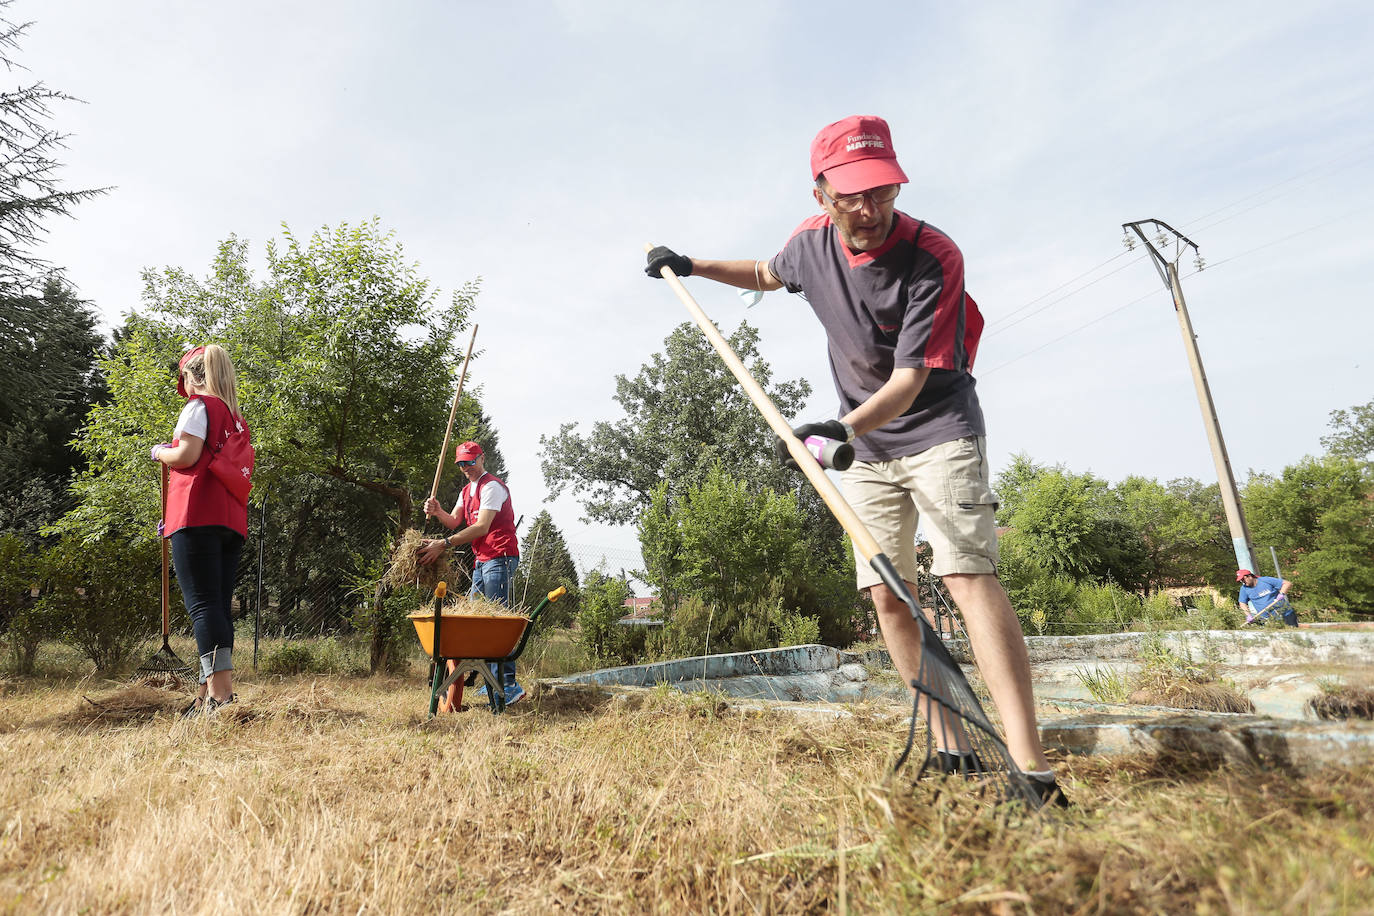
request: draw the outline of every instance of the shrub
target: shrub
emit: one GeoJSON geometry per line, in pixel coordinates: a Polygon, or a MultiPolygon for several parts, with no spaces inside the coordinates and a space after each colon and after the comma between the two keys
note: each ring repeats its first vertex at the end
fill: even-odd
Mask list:
{"type": "Polygon", "coordinates": [[[774,620],[774,626],[777,632],[776,646],[780,647],[815,644],[819,641],[820,635],[819,617],[786,612],[779,605],[774,620]]]}
{"type": "Polygon", "coordinates": [[[633,647],[637,641],[642,649],[644,634],[630,632],[631,628],[619,626],[618,621],[625,613],[624,601],[629,595],[629,588],[623,580],[608,576],[597,569],[587,575],[581,591],[578,619],[580,644],[587,656],[599,665],[619,665],[633,660],[633,647]]]}
{"type": "Polygon", "coordinates": [[[1073,673],[1089,692],[1092,697],[1099,702],[1117,704],[1125,702],[1131,691],[1126,678],[1119,672],[1109,668],[1088,669],[1084,668],[1076,668],[1073,673]]]}
{"type": "Polygon", "coordinates": [[[34,673],[38,647],[43,640],[56,636],[59,629],[51,616],[38,607],[31,593],[33,586],[41,579],[40,563],[36,561],[21,538],[13,534],[0,535],[0,633],[6,634],[11,664],[16,673],[28,676],[34,673]]]}
{"type": "Polygon", "coordinates": [[[160,630],[160,556],[154,539],[130,541],[113,534],[87,543],[67,535],[45,553],[42,561],[50,589],[38,602],[37,612],[57,624],[63,638],[79,649],[101,671],[115,670],[128,661],[137,649],[151,639],[160,630]]]}
{"type": "MultiPolygon", "coordinates": [[[[272,675],[326,674],[350,676],[360,676],[368,673],[369,668],[361,649],[351,648],[336,637],[319,640],[301,640],[284,642],[266,652],[259,666],[261,673],[272,675]]],[[[397,658],[404,658],[403,653],[397,653],[397,658]]]]}
{"type": "Polygon", "coordinates": [[[1067,609],[1073,606],[1077,593],[1077,587],[1071,579],[1059,576],[1044,576],[1030,579],[1009,596],[1024,629],[1037,635],[1061,631],[1067,609]]]}
{"type": "Polygon", "coordinates": [[[1228,601],[1217,603],[1209,592],[1195,596],[1193,609],[1186,615],[1191,628],[1209,630],[1232,630],[1237,629],[1244,624],[1245,616],[1236,603],[1228,601]]]}
{"type": "Polygon", "coordinates": [[[264,674],[297,675],[318,672],[314,653],[306,642],[287,642],[264,654],[259,670],[264,674]]]}
{"type": "Polygon", "coordinates": [[[1071,634],[1111,632],[1119,632],[1127,629],[1129,622],[1139,616],[1141,605],[1139,597],[1114,583],[1084,584],[1078,587],[1072,603],[1065,611],[1064,629],[1071,634]]]}

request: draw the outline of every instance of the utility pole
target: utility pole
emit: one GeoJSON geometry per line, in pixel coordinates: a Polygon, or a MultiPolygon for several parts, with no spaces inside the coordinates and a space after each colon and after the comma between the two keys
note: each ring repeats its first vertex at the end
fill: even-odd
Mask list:
{"type": "Polygon", "coordinates": [[[1218,476],[1220,491],[1238,568],[1256,569],[1251,546],[1251,537],[1244,516],[1231,467],[1180,283],[1177,264],[1187,247],[1192,247],[1198,269],[1202,269],[1203,263],[1196,244],[1160,220],[1148,219],[1123,224],[1125,235],[1123,241],[1128,249],[1133,249],[1136,241],[1129,236],[1132,231],[1139,237],[1152,257],[1156,270],[1171,293],[1184,342],[1207,435],[1218,476]],[[1166,249],[1173,244],[1173,259],[1168,259],[1157,249],[1142,227],[1152,226],[1159,249],[1166,249]]]}

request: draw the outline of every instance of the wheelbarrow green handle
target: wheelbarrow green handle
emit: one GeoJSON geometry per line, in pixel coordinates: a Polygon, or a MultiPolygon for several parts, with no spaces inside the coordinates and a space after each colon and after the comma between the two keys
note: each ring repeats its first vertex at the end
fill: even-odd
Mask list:
{"type": "Polygon", "coordinates": [[[487,660],[494,662],[506,662],[515,661],[521,654],[533,630],[535,621],[546,607],[551,603],[556,601],[566,593],[566,587],[562,586],[549,592],[543,600],[539,603],[531,614],[520,640],[515,649],[504,658],[487,660]]]}
{"type": "Polygon", "coordinates": [[[432,719],[436,715],[439,696],[439,686],[444,678],[444,668],[440,654],[441,640],[442,612],[443,600],[446,594],[447,583],[441,580],[436,586],[434,595],[433,636],[431,678],[431,697],[429,714],[432,719]]]}

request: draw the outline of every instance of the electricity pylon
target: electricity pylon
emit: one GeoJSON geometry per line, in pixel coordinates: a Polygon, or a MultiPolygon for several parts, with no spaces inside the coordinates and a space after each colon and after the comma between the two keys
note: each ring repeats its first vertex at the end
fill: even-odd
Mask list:
{"type": "Polygon", "coordinates": [[[1188,246],[1193,249],[1198,269],[1202,269],[1203,263],[1196,244],[1160,220],[1149,219],[1122,224],[1126,234],[1123,240],[1129,249],[1135,244],[1129,233],[1133,231],[1145,245],[1165,285],[1171,293],[1183,338],[1208,439],[1217,471],[1222,500],[1238,568],[1255,569],[1250,534],[1246,523],[1221,430],[1179,280],[1177,263],[1188,246]],[[1142,226],[1154,226],[1155,242],[1164,250],[1171,244],[1174,248],[1172,261],[1155,248],[1142,226]]]}

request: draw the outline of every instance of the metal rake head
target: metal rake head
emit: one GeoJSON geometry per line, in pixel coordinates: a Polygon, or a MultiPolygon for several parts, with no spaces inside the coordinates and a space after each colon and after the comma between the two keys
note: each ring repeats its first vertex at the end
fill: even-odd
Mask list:
{"type": "Polygon", "coordinates": [[[165,638],[162,647],[152,655],[134,672],[139,675],[156,674],[170,674],[180,676],[190,675],[193,671],[192,667],[181,659],[171,648],[165,638]]]}

